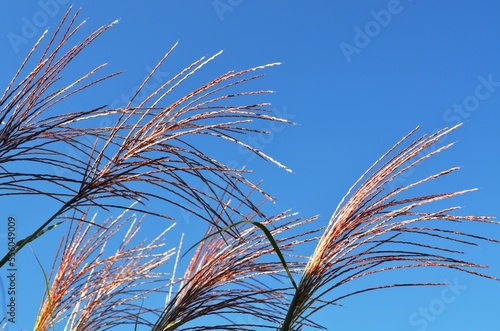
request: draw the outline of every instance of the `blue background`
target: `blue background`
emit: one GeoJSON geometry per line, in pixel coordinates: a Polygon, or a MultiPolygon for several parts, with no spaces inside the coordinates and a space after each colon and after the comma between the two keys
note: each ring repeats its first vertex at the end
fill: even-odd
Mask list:
{"type": "MultiPolygon", "coordinates": [[[[459,197],[453,203],[465,206],[463,214],[499,215],[500,91],[500,3],[496,1],[317,1],[280,0],[160,1],[103,1],[76,2],[83,7],[81,18],[89,18],[83,31],[87,32],[117,19],[121,21],[83,53],[78,66],[88,69],[107,61],[109,72],[127,69],[124,77],[102,85],[94,98],[78,100],[78,107],[118,103],[122,95],[130,94],[162,56],[178,40],[180,44],[163,69],[166,76],[177,72],[197,58],[224,50],[224,54],[208,66],[200,77],[200,83],[208,75],[279,61],[284,65],[269,70],[257,86],[278,92],[267,97],[276,111],[301,125],[276,128],[267,139],[253,137],[263,150],[291,168],[292,174],[241,152],[235,146],[221,157],[221,161],[233,161],[256,170],[255,179],[265,178],[263,187],[278,199],[276,210],[291,208],[306,216],[321,214],[320,222],[325,225],[338,202],[350,186],[378,157],[418,124],[422,133],[431,133],[440,128],[464,122],[464,126],[450,136],[449,141],[458,141],[455,147],[416,169],[409,180],[415,180],[426,173],[460,165],[461,171],[442,181],[445,189],[480,188],[478,192],[459,197]],[[493,81],[488,91],[484,80],[493,81]]],[[[358,295],[343,301],[344,307],[329,307],[316,316],[330,330],[442,330],[473,331],[500,330],[497,317],[499,305],[500,283],[450,271],[449,270],[414,270],[409,279],[448,281],[461,284],[453,300],[443,301],[443,288],[392,289],[358,295]],[[426,318],[421,309],[430,309],[434,314],[426,318]]],[[[0,15],[0,88],[4,89],[38,36],[47,28],[54,29],[69,5],[66,1],[26,1],[4,1],[0,15]],[[39,24],[33,35],[22,32],[26,21],[39,24]],[[25,42],[12,42],[13,34],[23,37],[25,42]]],[[[31,329],[44,287],[42,274],[31,252],[25,249],[19,256],[19,323],[8,330],[31,329]]],[[[34,199],[24,197],[1,202],[0,218],[17,217],[19,238],[28,235],[46,206],[34,199]]],[[[467,258],[490,266],[489,273],[500,277],[499,245],[485,244],[470,249],[467,258]]],[[[33,244],[33,248],[49,270],[61,230],[33,244]]],[[[201,237],[189,217],[173,211],[178,220],[177,232],[187,232],[188,242],[201,237]]],[[[494,227],[470,229],[500,239],[500,230],[494,227]]],[[[178,236],[174,231],[171,246],[177,246],[178,236]]],[[[158,223],[144,227],[153,234],[158,223]]],[[[398,281],[388,274],[383,280],[398,281]]]]}

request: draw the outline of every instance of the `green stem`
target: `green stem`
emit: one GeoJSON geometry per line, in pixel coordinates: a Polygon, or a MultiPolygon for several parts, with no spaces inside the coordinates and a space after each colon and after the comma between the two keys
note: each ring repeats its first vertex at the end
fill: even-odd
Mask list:
{"type": "Polygon", "coordinates": [[[289,307],[287,314],[283,323],[280,329],[280,331],[290,331],[290,329],[292,322],[294,318],[294,314],[296,310],[297,302],[298,302],[300,285],[299,286],[299,287],[295,289],[295,293],[289,307]]]}
{"type": "Polygon", "coordinates": [[[19,240],[16,244],[15,248],[8,252],[0,261],[0,269],[8,262],[10,258],[16,254],[26,245],[34,240],[38,237],[43,234],[43,230],[55,219],[69,207],[74,201],[74,199],[67,202],[52,216],[35,231],[29,236],[23,239],[19,240]]]}

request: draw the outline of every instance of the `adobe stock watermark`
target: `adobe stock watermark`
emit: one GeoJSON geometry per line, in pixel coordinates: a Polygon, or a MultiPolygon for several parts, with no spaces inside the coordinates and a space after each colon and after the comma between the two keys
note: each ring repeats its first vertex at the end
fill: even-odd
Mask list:
{"type": "Polygon", "coordinates": [[[355,34],[351,43],[343,41],[339,44],[340,49],[347,63],[351,63],[353,55],[355,54],[359,55],[363,49],[364,49],[371,43],[372,39],[378,36],[384,28],[386,28],[391,22],[394,16],[400,14],[404,8],[399,0],[389,0],[386,5],[386,9],[377,10],[371,10],[370,14],[373,19],[367,22],[362,28],[355,26],[354,29],[355,34]]]}
{"type": "Polygon", "coordinates": [[[470,117],[472,113],[476,111],[480,106],[480,102],[488,99],[495,92],[496,88],[500,87],[500,82],[493,80],[493,75],[490,73],[486,78],[481,75],[477,77],[478,83],[475,88],[473,93],[467,96],[459,103],[454,103],[452,107],[446,110],[443,114],[443,118],[445,122],[457,124],[462,122],[470,117]]]}
{"type": "Polygon", "coordinates": [[[0,286],[2,300],[1,301],[2,306],[0,320],[5,316],[7,321],[6,327],[8,331],[9,324],[15,324],[18,319],[17,312],[17,307],[19,306],[17,298],[17,293],[18,289],[17,284],[18,272],[15,252],[14,252],[17,240],[17,227],[16,220],[12,215],[6,218],[6,233],[2,233],[0,242],[5,246],[9,258],[4,266],[6,274],[1,273],[0,286]]]}
{"type": "MultiPolygon", "coordinates": [[[[5,278],[6,280],[6,276],[7,275],[2,272],[0,272],[0,321],[5,318],[6,320],[7,316],[7,293],[6,284],[4,280],[5,278]]],[[[1,229],[0,234],[0,246],[9,248],[8,247],[6,243],[7,243],[7,233],[2,230],[4,229],[1,229]]],[[[5,324],[0,323],[0,329],[5,325],[5,331],[9,331],[9,324],[4,320],[5,324]]],[[[0,271],[3,271],[1,268],[0,271]]]]}
{"type": "Polygon", "coordinates": [[[228,12],[233,12],[235,8],[243,3],[243,0],[214,0],[212,3],[214,9],[218,16],[220,21],[224,21],[225,17],[223,16],[228,12]]]}
{"type": "Polygon", "coordinates": [[[24,16],[21,19],[20,29],[15,32],[12,31],[7,34],[7,38],[9,41],[12,48],[16,54],[20,51],[21,46],[29,43],[30,40],[41,35],[42,29],[46,28],[49,22],[50,18],[54,18],[59,12],[62,5],[69,3],[69,0],[39,0],[37,4],[41,8],[32,15],[28,17],[24,16]]]}
{"type": "MultiPolygon", "coordinates": [[[[490,98],[500,86],[500,81],[494,81],[493,74],[489,74],[486,76],[480,75],[477,77],[478,83],[474,89],[474,92],[464,97],[462,101],[458,103],[454,103],[452,107],[446,109],[442,116],[444,121],[451,124],[452,126],[464,122],[464,120],[469,119],[472,114],[480,108],[481,103],[490,98]]],[[[408,178],[412,176],[416,168],[423,164],[422,161],[415,166],[410,168],[399,176],[395,178],[388,184],[391,190],[395,189],[397,185],[404,183],[408,178]]],[[[444,135],[439,141],[439,145],[435,144],[424,151],[418,154],[418,157],[424,157],[444,145],[449,136],[444,135]]],[[[442,128],[437,128],[433,130],[436,132],[442,128]]]]}
{"type": "Polygon", "coordinates": [[[428,328],[429,324],[437,320],[438,316],[442,315],[446,310],[448,306],[454,302],[461,295],[463,291],[467,289],[467,285],[460,284],[456,277],[453,282],[445,281],[448,285],[442,289],[439,296],[431,301],[426,305],[420,307],[409,316],[409,323],[411,326],[418,327],[417,331],[423,331],[428,328]]]}

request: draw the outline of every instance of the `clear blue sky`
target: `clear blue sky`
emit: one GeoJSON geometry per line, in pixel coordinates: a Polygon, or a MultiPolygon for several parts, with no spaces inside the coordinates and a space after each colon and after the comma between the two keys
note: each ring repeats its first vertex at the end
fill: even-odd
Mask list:
{"type": "MultiPolygon", "coordinates": [[[[129,94],[168,49],[179,39],[180,45],[165,67],[165,72],[176,72],[197,58],[224,49],[224,54],[209,66],[208,72],[216,73],[279,61],[284,65],[270,70],[258,86],[278,92],[268,98],[279,113],[300,124],[275,130],[267,141],[257,141],[265,151],[292,169],[292,174],[233,150],[227,152],[226,162],[233,160],[257,170],[256,177],[265,179],[264,188],[278,198],[277,209],[292,208],[306,216],[320,214],[325,225],[342,196],[365,169],[394,143],[419,124],[423,133],[430,133],[439,128],[461,122],[466,124],[449,138],[459,143],[443,155],[419,168],[415,173],[459,165],[463,170],[444,182],[450,188],[479,187],[480,191],[458,198],[455,203],[466,206],[463,213],[499,216],[500,178],[499,171],[500,151],[500,3],[496,1],[348,1],[246,0],[108,1],[85,1],[81,18],[89,18],[85,32],[120,18],[120,23],[82,54],[92,65],[109,61],[110,71],[127,70],[126,76],[116,84],[106,84],[96,101],[102,103],[119,102],[121,94],[129,94]]],[[[362,294],[344,301],[344,307],[329,307],[317,317],[330,330],[375,330],[396,331],[437,330],[474,331],[498,330],[500,283],[440,270],[414,270],[427,280],[448,280],[456,284],[454,300],[442,300],[442,288],[396,289],[362,294]],[[422,313],[427,308],[431,315],[422,313]]],[[[56,0],[26,0],[4,3],[0,12],[0,89],[3,90],[36,38],[26,31],[26,22],[38,22],[37,36],[47,27],[54,28],[69,4],[56,0]],[[12,42],[12,34],[24,37],[25,42],[12,42]]],[[[31,253],[26,249],[20,257],[20,322],[12,330],[31,329],[43,282],[31,253]]],[[[19,236],[29,234],[29,224],[36,224],[37,205],[27,198],[7,204],[1,201],[0,220],[14,214],[19,220],[19,236]]],[[[470,250],[470,258],[491,266],[490,273],[500,277],[499,245],[484,245],[470,250]]],[[[500,239],[500,228],[489,228],[486,234],[500,239]]],[[[51,243],[40,244],[35,248],[52,252],[51,243]]],[[[188,232],[193,238],[199,234],[188,232]]]]}

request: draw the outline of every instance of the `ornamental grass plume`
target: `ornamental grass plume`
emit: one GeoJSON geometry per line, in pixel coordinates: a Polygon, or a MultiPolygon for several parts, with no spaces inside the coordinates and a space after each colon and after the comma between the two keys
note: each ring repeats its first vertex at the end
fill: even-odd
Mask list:
{"type": "Polygon", "coordinates": [[[460,223],[499,224],[490,217],[456,215],[459,207],[442,205],[447,200],[475,189],[412,195],[412,189],[459,170],[454,168],[396,187],[395,183],[413,168],[452,145],[436,146],[440,140],[459,126],[447,128],[409,143],[415,128],[369,168],[344,196],[321,236],[307,225],[317,218],[300,218],[288,210],[267,218],[248,192],[258,192],[260,199],[273,199],[247,178],[247,170],[229,167],[197,144],[201,139],[213,143],[229,142],[244,148],[286,170],[284,165],[242,141],[243,134],[261,132],[253,121],[290,122],[272,115],[267,104],[254,101],[272,90],[245,90],[245,84],[261,77],[260,71],[280,64],[275,63],[222,74],[185,94],[175,95],[181,86],[222,53],[197,59],[151,92],[148,84],[176,48],[177,43],[163,56],[124,107],[97,106],[91,109],[61,113],[59,106],[122,73],[101,74],[106,64],[95,66],[69,84],[60,84],[68,67],[82,51],[116,23],[103,26],[70,47],[85,22],[77,24],[79,11],[70,8],[50,37],[46,31],[29,53],[0,98],[0,196],[46,196],[58,204],[46,219],[39,220],[33,233],[16,243],[15,249],[0,260],[0,268],[26,245],[63,222],[71,221],[68,234],[62,241],[50,275],[46,277],[47,289],[41,304],[35,327],[36,331],[49,330],[64,324],[65,330],[104,330],[115,327],[143,325],[155,331],[186,330],[248,330],[269,329],[285,331],[324,327],[312,320],[314,313],[347,297],[372,290],[402,286],[443,285],[432,281],[388,283],[366,288],[348,289],[342,285],[380,273],[418,267],[442,267],[496,280],[481,270],[486,267],[464,259],[462,246],[475,245],[482,241],[500,241],[459,230],[460,223]],[[182,278],[175,279],[176,261],[172,277],[158,271],[175,253],[171,250],[157,252],[163,245],[164,229],[149,243],[131,244],[138,232],[140,221],[131,225],[115,253],[109,255],[108,244],[132,220],[124,215],[129,211],[170,219],[166,206],[188,211],[209,228],[197,246],[182,278]],[[117,219],[100,222],[87,217],[92,209],[124,211],[117,219]],[[147,295],[168,292],[165,306],[149,308],[147,295]],[[309,259],[294,254],[308,243],[318,243],[309,259]]]}
{"type": "MultiPolygon", "coordinates": [[[[168,302],[162,314],[153,328],[152,331],[185,330],[244,330],[273,329],[283,320],[286,309],[287,297],[290,286],[286,285],[286,273],[283,265],[276,256],[274,249],[262,228],[266,228],[275,240],[275,244],[287,259],[294,259],[286,264],[286,272],[297,273],[305,267],[304,260],[291,253],[297,246],[314,239],[310,236],[318,231],[302,230],[303,226],[317,218],[299,218],[288,210],[259,222],[256,212],[250,212],[240,221],[235,224],[239,229],[239,236],[224,238],[223,232],[213,225],[209,227],[203,241],[198,245],[187,267],[177,292],[168,302]],[[215,323],[205,317],[218,316],[225,324],[215,323]],[[276,279],[283,287],[273,287],[266,284],[277,284],[276,279]]],[[[225,214],[221,211],[221,217],[225,214]]]]}
{"type": "Polygon", "coordinates": [[[378,289],[402,286],[428,286],[445,284],[432,282],[407,282],[383,284],[342,293],[342,285],[375,274],[404,268],[437,267],[447,268],[487,278],[499,280],[477,270],[487,267],[459,258],[463,251],[452,246],[476,245],[480,241],[500,242],[497,240],[460,231],[457,227],[462,223],[480,223],[499,224],[490,217],[478,216],[460,216],[453,213],[460,207],[432,208],[430,204],[476,190],[474,189],[404,197],[412,188],[456,171],[456,167],[445,170],[412,183],[393,188],[389,185],[407,171],[429,158],[453,145],[452,143],[436,148],[438,141],[460,125],[450,128],[445,128],[429,136],[423,136],[398,150],[417,129],[413,130],[371,166],[351,188],[338,206],[317,245],[305,268],[288,310],[287,315],[279,330],[300,330],[302,322],[327,305],[338,305],[341,299],[360,293],[378,289]]]}
{"type": "MultiPolygon", "coordinates": [[[[194,214],[200,219],[217,225],[215,207],[223,194],[230,194],[235,202],[245,204],[261,214],[254,204],[245,197],[245,188],[258,189],[245,176],[246,170],[230,168],[192,142],[194,138],[221,140],[237,144],[286,169],[282,164],[242,141],[239,137],[250,132],[262,132],[249,125],[253,120],[266,121],[289,122],[271,115],[267,103],[243,102],[271,92],[267,90],[247,91],[237,90],[243,84],[261,77],[257,72],[280,64],[275,63],[223,74],[180,97],[173,94],[180,85],[222,53],[195,61],[152,92],[146,94],[145,87],[177,45],[173,46],[154,68],[123,109],[101,106],[85,111],[58,112],[56,106],[119,74],[115,73],[94,78],[106,65],[99,65],[69,84],[59,87],[65,68],[88,46],[116,23],[101,27],[64,53],[85,22],[76,25],[79,9],[73,15],[70,7],[51,37],[45,32],[29,53],[0,98],[0,163],[0,196],[44,195],[56,201],[60,205],[32,234],[18,242],[13,254],[51,228],[55,220],[76,210],[81,213],[89,207],[126,209],[132,201],[140,201],[133,210],[168,218],[163,206],[156,209],[148,201],[154,200],[176,206],[194,214]],[[27,69],[39,51],[41,53],[32,70],[27,69]],[[24,167],[17,167],[20,162],[29,165],[29,170],[23,172],[24,167]],[[24,78],[20,78],[26,70],[30,71],[24,78]],[[45,38],[50,38],[44,49],[45,38]]],[[[230,225],[232,220],[226,216],[224,226],[230,225]]],[[[0,267],[6,263],[8,254],[0,262],[0,267]]],[[[233,207],[228,205],[227,216],[233,207]]],[[[266,198],[272,197],[261,191],[266,198]]],[[[232,233],[236,228],[228,227],[232,233]]]]}
{"type": "Polygon", "coordinates": [[[131,325],[141,325],[152,326],[151,322],[142,315],[161,312],[161,307],[150,307],[148,295],[164,291],[169,287],[168,274],[159,271],[175,253],[175,249],[165,250],[164,237],[171,228],[166,229],[148,243],[144,241],[137,244],[132,244],[139,231],[143,219],[135,220],[134,215],[126,216],[129,210],[125,210],[122,214],[113,219],[108,219],[101,223],[105,229],[94,226],[96,215],[89,222],[87,214],[82,215],[79,221],[70,225],[66,238],[62,238],[51,272],[47,279],[47,290],[41,304],[34,329],[36,331],[53,330],[55,325],[65,325],[65,330],[73,331],[102,330],[116,326],[131,325]],[[110,254],[110,243],[122,236],[121,243],[114,253],[110,254]],[[128,231],[123,235],[125,225],[129,225],[128,231]]]}

